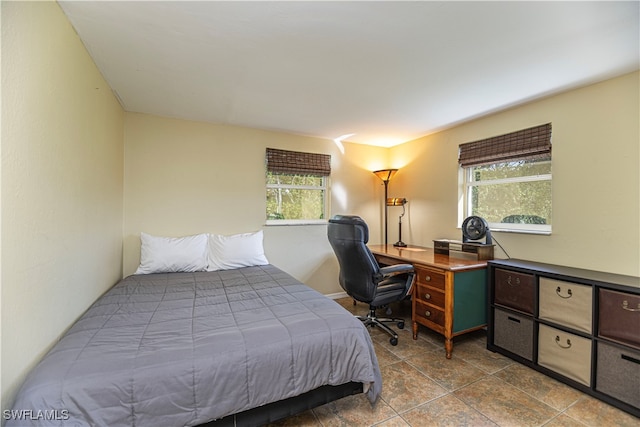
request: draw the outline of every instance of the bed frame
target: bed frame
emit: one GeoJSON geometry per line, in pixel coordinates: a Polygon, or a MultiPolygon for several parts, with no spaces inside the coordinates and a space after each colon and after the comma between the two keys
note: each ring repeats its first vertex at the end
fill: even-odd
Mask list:
{"type": "Polygon", "coordinates": [[[251,409],[200,425],[199,427],[235,427],[240,426],[244,427],[261,426],[267,424],[301,413],[308,410],[345,397],[358,394],[363,392],[363,387],[362,383],[350,382],[337,386],[332,386],[326,385],[294,397],[251,409]]]}

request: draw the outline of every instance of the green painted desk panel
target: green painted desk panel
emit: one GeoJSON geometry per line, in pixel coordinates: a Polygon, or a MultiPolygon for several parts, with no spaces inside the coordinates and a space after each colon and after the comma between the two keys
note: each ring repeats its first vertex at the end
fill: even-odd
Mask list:
{"type": "Polygon", "coordinates": [[[476,270],[465,272],[457,272],[454,276],[454,301],[453,334],[463,331],[483,325],[487,323],[487,297],[486,274],[486,270],[476,270]]]}

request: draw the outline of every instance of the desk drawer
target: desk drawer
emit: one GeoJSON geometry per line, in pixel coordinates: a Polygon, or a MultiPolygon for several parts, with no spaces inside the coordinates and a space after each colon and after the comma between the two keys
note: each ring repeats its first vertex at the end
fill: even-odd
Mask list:
{"type": "Polygon", "coordinates": [[[507,270],[495,269],[495,288],[494,295],[495,303],[521,311],[533,315],[535,294],[534,276],[530,274],[526,274],[507,270]]]}
{"type": "Polygon", "coordinates": [[[427,305],[420,301],[416,301],[415,304],[416,309],[413,314],[416,321],[420,322],[420,320],[427,320],[441,326],[444,326],[445,315],[444,311],[440,309],[433,306],[427,305]]]}
{"type": "Polygon", "coordinates": [[[428,269],[423,267],[416,267],[417,283],[426,285],[443,290],[445,289],[445,274],[443,271],[437,270],[428,269]]]}
{"type": "Polygon", "coordinates": [[[428,287],[421,283],[418,283],[415,292],[414,297],[418,300],[424,301],[434,305],[440,308],[444,309],[444,305],[445,297],[444,293],[438,290],[428,287]]]}

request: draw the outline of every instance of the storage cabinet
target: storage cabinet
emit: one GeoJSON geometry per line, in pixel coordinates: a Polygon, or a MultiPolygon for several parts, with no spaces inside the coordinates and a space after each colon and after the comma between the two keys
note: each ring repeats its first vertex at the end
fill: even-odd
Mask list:
{"type": "Polygon", "coordinates": [[[487,262],[488,288],[488,302],[487,349],[500,353],[634,415],[640,418],[640,278],[520,260],[492,260],[487,262]]]}

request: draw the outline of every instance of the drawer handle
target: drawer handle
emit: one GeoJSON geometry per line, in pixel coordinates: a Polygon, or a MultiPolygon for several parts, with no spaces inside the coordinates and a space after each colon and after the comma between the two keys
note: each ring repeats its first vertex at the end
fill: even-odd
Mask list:
{"type": "Polygon", "coordinates": [[[510,316],[508,316],[507,319],[514,322],[519,323],[521,323],[520,319],[515,318],[510,316]]]}
{"type": "Polygon", "coordinates": [[[508,276],[507,281],[508,284],[512,286],[519,285],[520,283],[520,278],[516,276],[512,282],[512,276],[508,276]]]}
{"type": "Polygon", "coordinates": [[[431,312],[428,310],[425,311],[425,316],[428,317],[432,316],[431,315],[431,312]]]}
{"type": "Polygon", "coordinates": [[[556,336],[555,341],[558,346],[565,349],[571,348],[572,345],[570,339],[567,339],[567,345],[565,346],[560,343],[560,337],[558,336],[556,336]]]}
{"type": "Polygon", "coordinates": [[[427,293],[425,293],[425,296],[424,296],[426,300],[430,300],[431,298],[431,294],[427,293]]]}
{"type": "Polygon", "coordinates": [[[427,275],[425,275],[425,281],[429,282],[430,280],[431,282],[431,276],[427,275]]]}
{"type": "Polygon", "coordinates": [[[622,304],[622,308],[627,311],[636,312],[640,311],[640,303],[638,303],[638,307],[637,309],[631,308],[629,308],[629,304],[627,300],[624,300],[622,304]]]}
{"type": "Polygon", "coordinates": [[[637,364],[640,364],[640,360],[637,359],[627,355],[623,354],[621,354],[621,358],[625,360],[630,361],[637,364]]]}
{"type": "Polygon", "coordinates": [[[568,299],[572,297],[572,290],[570,289],[567,290],[567,295],[569,296],[563,296],[561,293],[561,289],[559,285],[556,290],[556,294],[560,297],[564,299],[568,299]]]}

